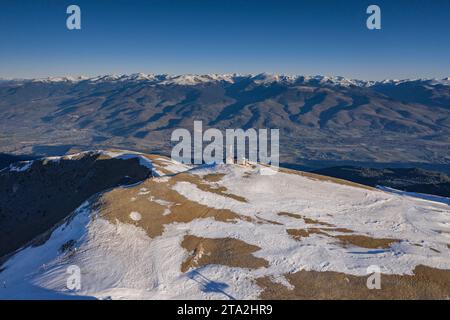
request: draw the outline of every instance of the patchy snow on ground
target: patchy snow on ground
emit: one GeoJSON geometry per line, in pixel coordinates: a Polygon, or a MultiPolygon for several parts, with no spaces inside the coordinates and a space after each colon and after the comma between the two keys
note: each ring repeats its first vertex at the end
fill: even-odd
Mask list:
{"type": "MultiPolygon", "coordinates": [[[[239,201],[226,195],[201,190],[191,181],[179,181],[173,186],[174,190],[193,202],[215,209],[228,209],[251,220],[240,219],[229,223],[210,218],[199,218],[186,223],[173,222],[165,226],[163,235],[151,238],[136,222],[142,219],[140,212],[129,212],[130,217],[136,224],[114,223],[102,218],[85,202],[66,223],[56,228],[45,243],[19,250],[2,266],[4,270],[0,272],[0,298],[65,298],[86,297],[121,299],[257,299],[261,289],[254,283],[256,278],[270,276],[274,281],[290,287],[283,274],[301,270],[334,271],[357,275],[366,275],[367,266],[378,265],[385,274],[411,274],[415,267],[420,264],[442,269],[450,269],[450,254],[447,246],[450,242],[450,208],[446,198],[422,198],[403,192],[362,188],[280,171],[274,175],[259,175],[256,169],[238,165],[204,166],[190,172],[199,176],[210,174],[223,174],[221,180],[214,183],[227,189],[227,193],[241,196],[247,201],[239,201]],[[215,265],[207,265],[182,273],[180,266],[189,254],[180,245],[186,235],[208,238],[233,238],[260,247],[253,255],[268,261],[268,266],[252,269],[215,265]],[[345,247],[333,238],[319,234],[312,234],[298,241],[287,233],[285,229],[307,229],[313,227],[304,220],[278,214],[281,212],[296,214],[341,228],[352,230],[354,234],[378,238],[390,238],[400,240],[386,249],[367,249],[355,246],[345,247]],[[67,289],[67,267],[77,265],[81,271],[81,290],[74,292],[67,289]],[[255,223],[257,219],[276,223],[255,223]],[[68,243],[74,244],[64,250],[68,243]]],[[[170,160],[161,158],[172,170],[186,171],[186,165],[170,164],[170,160]]],[[[173,203],[157,199],[149,199],[169,208],[163,215],[170,215],[170,207],[173,203]]],[[[167,176],[154,178],[162,184],[171,179],[167,176]]],[[[122,153],[114,157],[129,157],[122,153]]],[[[336,231],[326,231],[335,236],[336,231]]],[[[198,259],[202,252],[197,252],[198,259]]]]}
{"type": "Polygon", "coordinates": [[[99,151],[103,154],[108,156],[112,158],[126,160],[136,158],[140,159],[139,160],[140,165],[145,167],[151,170],[155,169],[154,168],[151,160],[144,156],[142,153],[130,151],[99,151]]]}
{"type": "Polygon", "coordinates": [[[11,164],[10,163],[9,170],[10,171],[23,172],[28,170],[29,169],[30,169],[33,164],[33,160],[29,160],[31,161],[23,161],[11,164]]]}
{"type": "Polygon", "coordinates": [[[164,169],[172,173],[178,173],[186,171],[191,169],[193,167],[192,166],[181,163],[177,161],[166,158],[165,158],[160,157],[155,159],[164,169]]]}

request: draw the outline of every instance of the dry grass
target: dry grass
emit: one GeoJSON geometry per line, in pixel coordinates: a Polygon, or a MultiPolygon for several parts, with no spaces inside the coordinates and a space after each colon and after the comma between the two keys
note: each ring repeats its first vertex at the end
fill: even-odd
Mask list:
{"type": "Polygon", "coordinates": [[[181,271],[185,272],[193,268],[197,268],[205,265],[214,264],[224,265],[232,267],[249,268],[254,269],[268,266],[268,262],[264,259],[253,256],[252,254],[261,248],[236,239],[230,238],[213,239],[197,237],[191,235],[187,235],[182,242],[181,246],[190,253],[189,257],[182,263],[181,271]]]}
{"type": "Polygon", "coordinates": [[[291,217],[297,219],[301,219],[307,224],[312,224],[325,226],[330,227],[334,227],[334,225],[324,222],[310,218],[305,217],[301,215],[287,212],[279,212],[278,215],[281,216],[286,216],[291,217]]]}
{"type": "Polygon", "coordinates": [[[297,219],[302,219],[304,218],[300,215],[292,213],[286,212],[279,212],[278,215],[281,216],[285,216],[297,219]]]}
{"type": "Polygon", "coordinates": [[[204,181],[219,181],[224,175],[216,174],[209,174],[202,177],[197,175],[186,172],[183,172],[176,175],[175,180],[180,180],[194,184],[200,190],[213,193],[233,199],[242,202],[247,202],[247,199],[238,195],[233,194],[229,193],[227,187],[221,186],[214,182],[210,183],[204,181]]]}
{"type": "Polygon", "coordinates": [[[355,231],[345,228],[323,228],[323,230],[331,231],[335,232],[348,233],[352,233],[355,231]]]}
{"type": "MultiPolygon", "coordinates": [[[[203,180],[201,176],[195,175],[188,172],[183,172],[166,177],[167,181],[159,179],[148,179],[136,186],[127,188],[117,188],[106,193],[101,196],[96,205],[101,214],[101,216],[113,222],[118,221],[124,223],[134,224],[144,229],[150,237],[156,237],[163,233],[165,225],[176,222],[186,223],[199,218],[212,218],[218,221],[233,223],[240,219],[245,221],[260,222],[246,216],[240,215],[228,209],[215,209],[190,200],[177,192],[172,187],[178,182],[188,182],[194,184],[201,190],[218,194],[229,197],[236,198],[226,192],[226,188],[214,188],[203,180]],[[132,211],[139,212],[141,216],[141,220],[135,221],[131,219],[130,214],[132,211]],[[140,192],[141,189],[146,191],[140,192]],[[169,214],[166,213],[170,210],[169,214]]],[[[216,180],[218,177],[209,176],[208,180],[216,180]]],[[[237,198],[241,201],[247,201],[242,198],[237,198]]]]}
{"type": "Polygon", "coordinates": [[[334,227],[334,225],[328,223],[313,219],[304,217],[303,219],[306,224],[314,224],[330,227],[334,227]]]}
{"type": "Polygon", "coordinates": [[[326,236],[338,240],[341,245],[345,247],[354,246],[370,249],[387,249],[394,243],[400,241],[397,239],[393,239],[375,238],[367,236],[361,235],[348,234],[342,235],[333,235],[328,232],[335,232],[350,233],[354,231],[344,228],[308,228],[306,229],[287,229],[287,233],[291,236],[296,240],[301,241],[302,238],[306,238],[313,234],[318,234],[326,236]]]}
{"type": "Polygon", "coordinates": [[[310,228],[306,229],[288,229],[286,230],[288,234],[292,236],[295,240],[299,240],[299,241],[303,238],[309,237],[310,235],[315,234],[319,234],[323,235],[328,236],[328,234],[324,232],[319,228],[310,228]]]}
{"type": "Polygon", "coordinates": [[[335,238],[339,239],[341,243],[345,246],[356,246],[371,249],[387,249],[394,243],[400,241],[397,239],[392,239],[374,238],[366,236],[360,235],[336,235],[335,238]]]}
{"type": "Polygon", "coordinates": [[[222,180],[225,175],[226,174],[220,173],[215,173],[211,174],[207,174],[202,176],[202,179],[208,182],[218,182],[222,180]]]}
{"type": "Polygon", "coordinates": [[[266,219],[256,216],[257,220],[258,220],[258,224],[269,223],[267,224],[279,225],[283,225],[282,223],[275,221],[267,219],[266,219]]]}
{"type": "MultiPolygon", "coordinates": [[[[138,186],[131,188],[118,188],[103,195],[98,203],[102,216],[114,222],[132,223],[144,229],[150,237],[161,235],[165,225],[175,222],[189,222],[195,219],[211,217],[216,220],[231,223],[239,219],[260,223],[280,223],[259,218],[255,220],[226,209],[214,209],[189,200],[172,189],[173,185],[182,181],[194,184],[201,190],[232,198],[246,203],[246,199],[229,193],[225,187],[216,184],[222,180],[224,174],[209,174],[202,177],[185,172],[175,175],[164,168],[165,163],[149,156],[159,171],[169,175],[167,182],[148,179],[138,186]],[[133,211],[139,212],[143,218],[139,221],[133,221],[128,215],[133,211]],[[150,196],[171,204],[162,204],[149,200],[150,196]],[[144,195],[137,195],[142,187],[151,192],[144,195]],[[166,209],[170,209],[170,214],[163,214],[166,209]],[[136,198],[135,202],[130,200],[136,198]]],[[[382,275],[382,290],[369,290],[366,286],[367,277],[358,277],[336,272],[326,272],[304,271],[284,275],[295,289],[291,290],[280,284],[273,282],[269,277],[259,278],[256,282],[263,290],[260,297],[264,299],[444,299],[450,296],[450,271],[418,266],[412,275],[382,275]]],[[[181,246],[190,253],[180,267],[182,272],[210,264],[226,265],[231,267],[252,268],[268,267],[268,261],[252,255],[261,248],[236,239],[229,238],[215,239],[203,238],[189,235],[184,237],[181,246]]],[[[336,227],[331,224],[292,213],[280,212],[278,216],[286,216],[297,219],[302,219],[307,224],[317,225],[322,227],[303,229],[288,229],[287,233],[297,240],[317,234],[336,239],[345,246],[352,245],[367,248],[389,248],[397,239],[379,239],[361,235],[330,235],[329,232],[352,233],[352,230],[336,227]]],[[[306,173],[291,171],[293,173],[319,180],[325,180],[366,189],[370,188],[342,180],[306,173]]],[[[446,246],[450,249],[450,243],[446,246]]]]}
{"type": "Polygon", "coordinates": [[[130,188],[118,188],[104,194],[99,200],[97,206],[101,213],[101,216],[113,222],[117,221],[134,224],[144,229],[150,237],[155,237],[162,234],[165,225],[176,222],[186,223],[198,218],[206,218],[210,217],[216,220],[231,223],[239,219],[247,221],[252,221],[250,217],[242,216],[228,209],[216,209],[208,207],[188,199],[172,189],[173,184],[179,181],[186,181],[187,173],[182,176],[177,175],[172,177],[168,182],[157,181],[153,179],[149,179],[137,186],[130,188]],[[130,213],[134,211],[140,213],[142,219],[136,222],[130,218],[130,213]],[[141,188],[145,188],[145,194],[138,195],[141,188]],[[165,214],[165,210],[170,210],[170,214],[165,214]]]}
{"type": "Polygon", "coordinates": [[[360,277],[337,272],[300,271],[296,273],[286,274],[285,277],[294,288],[290,290],[286,287],[278,283],[273,282],[269,277],[259,278],[256,282],[263,290],[259,298],[263,299],[372,299],[450,299],[450,270],[444,270],[436,269],[420,265],[415,268],[414,275],[381,275],[381,290],[369,290],[366,285],[367,277],[360,277]]]}

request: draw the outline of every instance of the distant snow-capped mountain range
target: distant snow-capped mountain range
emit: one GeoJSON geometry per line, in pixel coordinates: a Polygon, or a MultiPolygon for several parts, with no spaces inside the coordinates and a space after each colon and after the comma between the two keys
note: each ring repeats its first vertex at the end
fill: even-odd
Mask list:
{"type": "Polygon", "coordinates": [[[291,75],[262,73],[258,74],[239,74],[235,73],[227,74],[183,74],[179,75],[134,73],[135,74],[124,75],[103,75],[92,77],[76,76],[53,77],[30,79],[0,79],[0,82],[12,82],[16,83],[25,82],[41,82],[45,83],[62,82],[70,82],[72,83],[84,81],[96,83],[103,82],[115,82],[146,81],[153,84],[170,85],[197,85],[207,83],[216,82],[235,83],[244,80],[251,81],[257,84],[283,83],[290,84],[316,84],[327,85],[350,86],[368,87],[379,84],[397,84],[411,82],[419,82],[426,83],[430,85],[450,85],[450,77],[439,79],[426,78],[412,79],[388,79],[380,81],[376,81],[352,79],[339,76],[331,76],[317,75],[313,76],[303,75],[291,75]]]}
{"type": "Polygon", "coordinates": [[[450,166],[449,146],[450,128],[450,78],[432,79],[370,81],[354,80],[341,77],[311,76],[220,74],[195,75],[139,74],[109,75],[94,77],[68,77],[5,81],[0,84],[0,153],[53,154],[58,145],[69,148],[75,146],[81,150],[105,147],[132,149],[136,151],[171,154],[170,133],[177,128],[191,129],[194,120],[202,120],[205,127],[222,129],[233,128],[279,128],[283,163],[298,163],[316,161],[321,168],[323,161],[351,161],[395,163],[424,163],[450,166]]]}

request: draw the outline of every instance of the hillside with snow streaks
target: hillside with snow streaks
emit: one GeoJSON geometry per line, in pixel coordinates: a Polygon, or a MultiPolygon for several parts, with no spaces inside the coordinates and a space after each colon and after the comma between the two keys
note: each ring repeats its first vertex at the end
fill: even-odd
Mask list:
{"type": "MultiPolygon", "coordinates": [[[[17,298],[182,299],[258,299],[272,287],[280,286],[287,292],[298,292],[294,275],[304,272],[308,275],[316,271],[321,275],[343,275],[350,278],[365,277],[368,265],[379,265],[385,277],[396,277],[397,285],[404,286],[403,280],[413,276],[416,268],[428,268],[431,276],[444,270],[443,287],[450,272],[450,208],[445,198],[425,199],[398,192],[379,190],[328,177],[283,169],[274,176],[260,175],[258,166],[224,165],[190,168],[160,156],[142,156],[150,162],[155,175],[138,184],[120,187],[105,192],[84,203],[43,242],[19,250],[0,267],[0,299],[17,298]],[[81,290],[75,292],[67,289],[67,268],[72,264],[81,269],[81,290]],[[268,290],[267,279],[271,281],[268,290]]],[[[419,295],[423,279],[418,279],[413,294],[419,295]]],[[[114,153],[115,158],[126,154],[114,153]]],[[[373,292],[365,291],[368,298],[373,292]]]]}

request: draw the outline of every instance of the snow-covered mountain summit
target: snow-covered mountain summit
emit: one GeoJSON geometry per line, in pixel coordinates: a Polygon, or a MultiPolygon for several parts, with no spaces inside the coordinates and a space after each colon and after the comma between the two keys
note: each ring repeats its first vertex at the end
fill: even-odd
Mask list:
{"type": "MultiPolygon", "coordinates": [[[[258,166],[231,164],[190,168],[162,156],[123,153],[116,151],[102,154],[114,159],[140,158],[152,172],[152,176],[139,183],[112,188],[88,199],[45,237],[21,249],[4,261],[0,268],[0,298],[47,298],[156,299],[216,298],[221,299],[294,298],[448,298],[450,273],[449,227],[450,221],[449,199],[434,197],[426,198],[391,190],[379,190],[332,178],[284,169],[272,176],[260,175],[258,166]],[[382,273],[383,290],[370,290],[366,287],[367,267],[376,265],[382,273]],[[80,290],[68,289],[69,268],[80,270],[80,290]]],[[[14,172],[15,175],[25,175],[29,168],[14,172]]]]}

